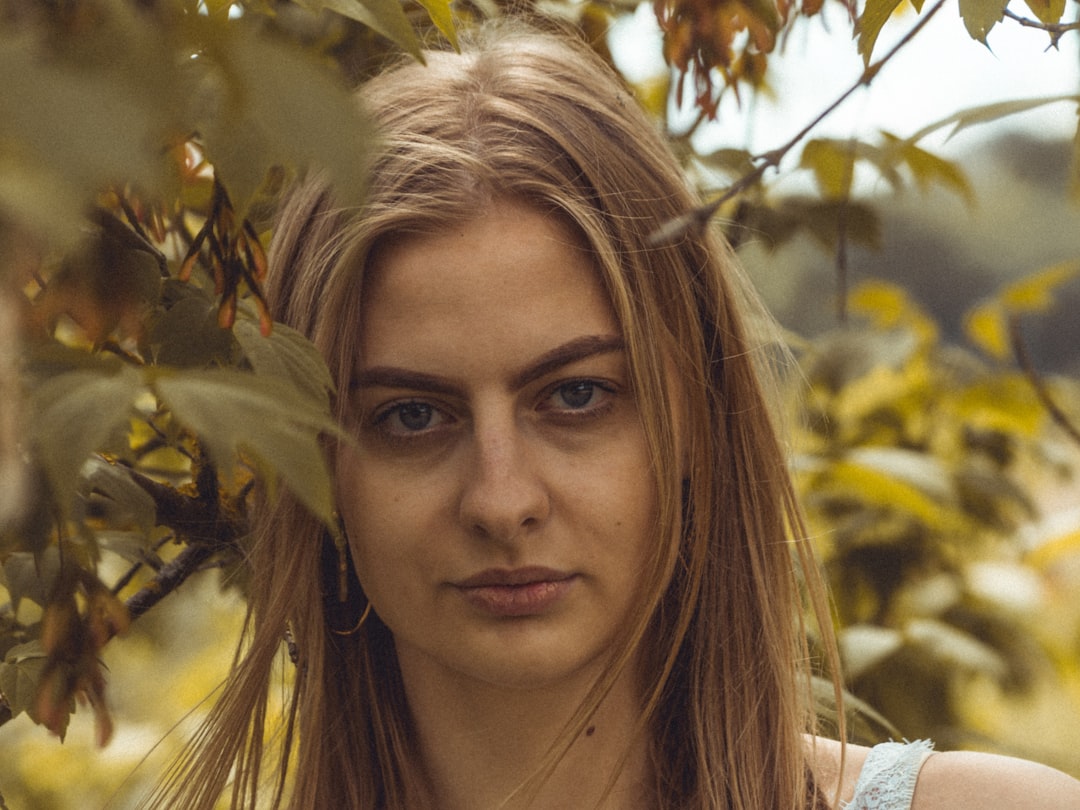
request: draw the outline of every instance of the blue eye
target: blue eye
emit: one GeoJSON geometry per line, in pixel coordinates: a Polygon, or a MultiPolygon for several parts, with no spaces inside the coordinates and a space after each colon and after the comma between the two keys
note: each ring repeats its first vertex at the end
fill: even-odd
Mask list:
{"type": "Polygon", "coordinates": [[[379,428],[387,433],[395,435],[406,435],[412,433],[418,433],[435,427],[443,422],[445,418],[440,411],[428,403],[417,401],[409,401],[392,405],[381,412],[374,421],[379,428]]]}
{"type": "Polygon", "coordinates": [[[611,405],[615,390],[612,386],[592,379],[581,379],[558,384],[547,391],[540,409],[559,413],[581,415],[599,414],[611,405]]]}
{"type": "Polygon", "coordinates": [[[556,389],[555,394],[566,408],[575,410],[587,407],[595,399],[597,386],[593,381],[582,380],[565,384],[556,389]]]}

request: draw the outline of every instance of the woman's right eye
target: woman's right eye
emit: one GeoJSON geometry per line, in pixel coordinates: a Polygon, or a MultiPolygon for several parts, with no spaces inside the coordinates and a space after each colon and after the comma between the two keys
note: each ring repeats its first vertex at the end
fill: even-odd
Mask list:
{"type": "Polygon", "coordinates": [[[396,437],[407,437],[431,430],[445,423],[449,419],[444,413],[427,402],[417,401],[406,401],[392,404],[380,410],[372,421],[373,425],[383,433],[396,437]]]}

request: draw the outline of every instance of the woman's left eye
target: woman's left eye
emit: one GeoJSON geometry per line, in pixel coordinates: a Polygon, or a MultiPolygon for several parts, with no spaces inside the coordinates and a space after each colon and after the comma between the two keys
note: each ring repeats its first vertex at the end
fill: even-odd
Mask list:
{"type": "Polygon", "coordinates": [[[567,412],[588,412],[593,411],[607,404],[614,391],[610,385],[606,385],[594,380],[584,379],[562,383],[549,390],[548,394],[542,403],[543,409],[548,410],[567,412]]]}

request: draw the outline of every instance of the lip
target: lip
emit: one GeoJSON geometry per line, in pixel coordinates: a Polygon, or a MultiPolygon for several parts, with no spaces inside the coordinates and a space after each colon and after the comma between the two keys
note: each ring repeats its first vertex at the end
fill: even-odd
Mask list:
{"type": "Polygon", "coordinates": [[[536,616],[547,612],[568,595],[577,578],[574,573],[543,567],[524,567],[516,569],[487,569],[454,584],[470,605],[484,613],[497,617],[517,617],[536,616]]]}

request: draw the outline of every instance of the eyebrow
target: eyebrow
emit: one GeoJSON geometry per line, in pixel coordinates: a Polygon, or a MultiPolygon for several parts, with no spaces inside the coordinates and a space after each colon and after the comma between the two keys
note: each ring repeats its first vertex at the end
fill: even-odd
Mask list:
{"type": "MultiPolygon", "coordinates": [[[[625,350],[625,345],[621,336],[607,335],[589,335],[576,338],[541,355],[511,378],[511,389],[517,390],[567,365],[592,357],[625,350]]],[[[354,390],[360,388],[379,387],[413,389],[449,395],[460,395],[460,388],[445,378],[430,374],[391,366],[376,366],[359,372],[354,378],[350,387],[354,390]]]]}

